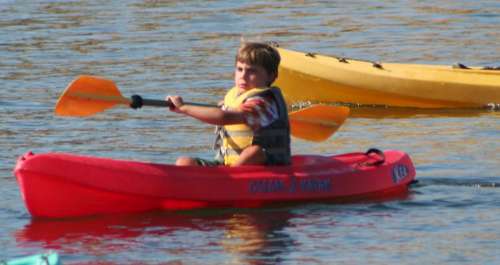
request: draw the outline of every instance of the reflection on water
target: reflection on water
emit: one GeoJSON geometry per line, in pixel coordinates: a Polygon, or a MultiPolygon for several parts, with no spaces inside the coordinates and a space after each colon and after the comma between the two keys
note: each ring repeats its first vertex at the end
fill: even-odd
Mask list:
{"type": "Polygon", "coordinates": [[[350,117],[355,118],[371,118],[375,119],[388,118],[428,118],[451,117],[475,117],[483,115],[495,115],[500,117],[500,113],[498,110],[482,109],[427,109],[405,108],[397,108],[375,107],[351,107],[350,117]]]}
{"type": "MultiPolygon", "coordinates": [[[[250,210],[234,211],[230,210],[222,211],[204,211],[180,213],[151,213],[128,215],[111,215],[95,217],[54,220],[46,219],[33,219],[22,228],[15,232],[16,241],[20,247],[40,246],[44,248],[57,250],[61,253],[96,256],[102,256],[119,255],[133,249],[147,249],[149,244],[154,244],[155,248],[174,256],[180,256],[190,251],[184,244],[172,245],[168,238],[177,237],[179,233],[185,234],[186,242],[193,240],[201,241],[209,253],[215,253],[220,246],[226,251],[231,264],[276,264],[285,256],[294,242],[284,230],[289,225],[288,220],[293,216],[288,210],[265,209],[260,211],[250,210]],[[201,238],[206,231],[221,231],[216,236],[201,238]]],[[[124,257],[114,257],[109,262],[119,264],[124,257]]]]}
{"type": "Polygon", "coordinates": [[[289,107],[292,111],[318,104],[322,104],[340,106],[345,106],[350,108],[349,118],[368,118],[374,119],[393,118],[397,119],[399,118],[403,119],[430,118],[463,117],[475,117],[483,115],[490,115],[494,117],[500,117],[500,111],[496,106],[481,108],[465,108],[439,109],[419,108],[395,107],[375,105],[344,104],[336,103],[328,103],[312,101],[299,101],[294,103],[289,107]]]}
{"type": "Polygon", "coordinates": [[[225,227],[225,236],[221,243],[224,248],[231,256],[231,263],[238,264],[277,264],[283,261],[283,257],[290,251],[289,248],[294,244],[294,240],[283,230],[289,225],[288,221],[292,215],[287,211],[263,211],[259,213],[246,214],[234,214],[228,221],[225,227]]]}

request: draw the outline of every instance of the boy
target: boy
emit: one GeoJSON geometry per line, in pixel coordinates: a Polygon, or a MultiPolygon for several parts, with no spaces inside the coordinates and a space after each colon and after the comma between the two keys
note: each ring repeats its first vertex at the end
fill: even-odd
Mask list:
{"type": "Polygon", "coordinates": [[[290,163],[290,131],[288,117],[287,106],[279,89],[275,87],[270,87],[278,75],[278,68],[280,61],[280,55],[276,49],[266,44],[258,43],[244,43],[239,49],[236,57],[234,78],[235,86],[226,94],[222,108],[194,106],[184,104],[182,98],[178,96],[169,96],[165,99],[173,104],[172,111],[190,116],[206,123],[222,126],[216,141],[218,152],[215,162],[198,158],[184,157],[177,158],[176,165],[228,165],[232,166],[245,165],[285,165],[290,163]]]}

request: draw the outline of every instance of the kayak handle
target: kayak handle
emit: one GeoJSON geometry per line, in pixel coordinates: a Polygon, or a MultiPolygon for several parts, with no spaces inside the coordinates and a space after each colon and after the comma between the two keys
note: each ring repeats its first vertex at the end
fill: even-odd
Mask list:
{"type": "Polygon", "coordinates": [[[365,153],[366,156],[369,157],[374,157],[370,154],[376,154],[376,158],[377,160],[373,162],[369,162],[367,161],[360,163],[360,165],[365,166],[375,166],[382,165],[385,161],[385,157],[384,152],[376,148],[369,148],[365,153]]]}

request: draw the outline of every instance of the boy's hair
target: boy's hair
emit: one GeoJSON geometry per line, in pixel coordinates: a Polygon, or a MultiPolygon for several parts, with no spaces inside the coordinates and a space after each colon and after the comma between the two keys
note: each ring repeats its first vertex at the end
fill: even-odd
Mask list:
{"type": "Polygon", "coordinates": [[[254,42],[248,42],[241,45],[236,56],[236,62],[240,62],[252,65],[257,65],[261,66],[270,74],[278,75],[278,67],[280,63],[281,58],[278,51],[273,47],[267,44],[254,42]]]}

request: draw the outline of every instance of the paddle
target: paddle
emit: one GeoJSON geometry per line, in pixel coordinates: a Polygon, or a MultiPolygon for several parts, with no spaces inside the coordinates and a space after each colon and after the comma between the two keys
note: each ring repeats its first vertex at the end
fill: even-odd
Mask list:
{"type": "MultiPolygon", "coordinates": [[[[116,105],[124,105],[140,107],[143,105],[150,106],[168,107],[171,103],[167,101],[161,100],[144,99],[139,96],[135,95],[130,98],[123,97],[113,81],[94,76],[84,75],[78,77],[70,83],[58,100],[55,109],[56,115],[82,117],[89,116],[103,111],[116,105]]],[[[349,113],[349,108],[340,106],[312,105],[312,106],[296,111],[289,113],[289,118],[291,126],[291,134],[296,137],[307,140],[314,141],[322,141],[328,138],[343,124],[349,113]]],[[[186,104],[210,107],[216,107],[213,105],[185,102],[186,104]]]]}

